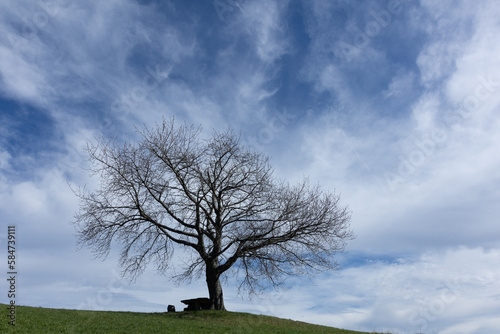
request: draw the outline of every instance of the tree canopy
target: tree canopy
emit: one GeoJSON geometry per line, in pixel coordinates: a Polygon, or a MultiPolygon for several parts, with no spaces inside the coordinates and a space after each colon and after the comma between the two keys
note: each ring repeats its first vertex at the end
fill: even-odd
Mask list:
{"type": "Polygon", "coordinates": [[[88,144],[88,151],[92,164],[91,171],[100,178],[100,187],[93,191],[79,190],[81,206],[74,222],[80,244],[88,246],[100,256],[106,256],[113,245],[121,245],[120,263],[126,275],[133,277],[141,274],[148,263],[154,262],[160,272],[166,272],[171,264],[175,244],[189,250],[193,256],[178,278],[185,279],[201,274],[205,275],[212,309],[225,310],[220,278],[231,270],[239,280],[240,288],[254,292],[268,282],[276,286],[288,275],[313,274],[322,270],[339,269],[334,255],[344,250],[346,241],[354,237],[349,225],[351,215],[347,208],[340,205],[340,197],[317,186],[311,187],[307,180],[292,186],[274,176],[268,157],[245,147],[231,130],[216,132],[208,139],[201,139],[201,128],[185,125],[177,126],[171,118],[153,128],[140,131],[142,139],[137,143],[100,140],[95,144],[88,144]]]}

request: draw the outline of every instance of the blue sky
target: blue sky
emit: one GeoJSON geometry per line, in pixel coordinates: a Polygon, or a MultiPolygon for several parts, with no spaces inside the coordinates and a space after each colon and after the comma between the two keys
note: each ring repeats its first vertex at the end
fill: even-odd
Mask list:
{"type": "MultiPolygon", "coordinates": [[[[348,253],[339,258],[345,268],[341,272],[321,274],[313,280],[292,278],[284,290],[270,291],[254,299],[238,296],[234,283],[225,282],[226,307],[231,310],[261,313],[356,330],[390,330],[400,333],[494,333],[500,326],[500,223],[500,113],[500,6],[494,1],[330,1],[212,0],[202,1],[82,1],[67,0],[0,2],[0,200],[1,242],[5,243],[8,225],[18,226],[19,304],[50,307],[162,312],[169,303],[181,308],[180,299],[207,295],[203,280],[179,287],[151,269],[132,285],[120,278],[115,253],[105,261],[95,260],[87,249],[77,250],[71,222],[79,204],[69,185],[96,187],[98,182],[87,174],[83,146],[101,135],[136,141],[135,125],[151,126],[165,117],[174,116],[178,121],[201,124],[206,134],[229,126],[242,134],[242,142],[271,157],[277,176],[295,182],[308,175],[311,181],[338,193],[353,212],[352,226],[358,238],[348,244],[348,253]]],[[[0,302],[8,302],[3,293],[0,302]]]]}

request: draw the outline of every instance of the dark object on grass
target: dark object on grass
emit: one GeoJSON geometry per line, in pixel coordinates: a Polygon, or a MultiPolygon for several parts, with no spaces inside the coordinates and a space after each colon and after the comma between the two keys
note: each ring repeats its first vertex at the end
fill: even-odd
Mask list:
{"type": "Polygon", "coordinates": [[[187,305],[187,307],[183,310],[186,311],[210,310],[211,306],[211,302],[209,298],[198,298],[194,299],[182,300],[181,302],[187,305]]]}
{"type": "Polygon", "coordinates": [[[176,312],[175,307],[174,305],[168,305],[167,310],[167,312],[176,312]]]}

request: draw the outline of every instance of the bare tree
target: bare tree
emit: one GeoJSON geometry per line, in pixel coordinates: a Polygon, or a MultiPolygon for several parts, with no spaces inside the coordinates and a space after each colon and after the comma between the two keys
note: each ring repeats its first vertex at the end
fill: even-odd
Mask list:
{"type": "Polygon", "coordinates": [[[101,187],[93,192],[81,190],[77,193],[81,201],[81,208],[74,221],[80,243],[89,246],[99,256],[106,256],[114,243],[122,244],[120,262],[125,274],[135,277],[143,272],[146,265],[153,260],[160,272],[165,272],[171,263],[175,243],[189,250],[194,256],[179,277],[186,279],[201,273],[205,274],[212,309],[225,310],[220,277],[231,269],[237,277],[241,278],[240,287],[253,293],[265,282],[279,285],[287,275],[312,274],[321,270],[339,269],[333,255],[344,250],[346,240],[354,237],[349,227],[350,215],[346,208],[339,205],[339,196],[325,192],[318,187],[310,187],[307,180],[293,187],[275,178],[267,157],[245,148],[231,131],[216,133],[208,140],[200,139],[200,129],[185,125],[176,127],[172,118],[151,129],[141,130],[142,140],[135,144],[100,140],[96,145],[87,145],[93,173],[100,176],[101,187]]]}

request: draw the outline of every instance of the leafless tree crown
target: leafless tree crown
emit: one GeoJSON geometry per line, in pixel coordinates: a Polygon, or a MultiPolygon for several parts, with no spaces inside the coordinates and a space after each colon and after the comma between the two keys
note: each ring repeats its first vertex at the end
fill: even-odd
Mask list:
{"type": "Polygon", "coordinates": [[[81,208],[75,220],[79,241],[88,246],[101,256],[106,256],[114,243],[122,244],[120,263],[125,273],[134,277],[143,271],[147,263],[153,261],[162,273],[169,267],[175,244],[185,246],[194,255],[179,277],[184,278],[206,271],[208,284],[214,278],[216,285],[221,275],[231,269],[240,280],[240,287],[253,292],[267,281],[278,286],[287,275],[309,274],[322,270],[338,268],[334,255],[344,249],[346,240],[354,238],[349,226],[350,212],[340,205],[338,196],[310,186],[306,180],[294,187],[275,178],[267,157],[245,148],[231,131],[216,133],[208,140],[200,139],[200,128],[184,125],[176,127],[173,119],[164,121],[153,129],[143,129],[141,141],[135,144],[129,143],[119,145],[115,142],[100,140],[97,144],[88,146],[89,155],[93,163],[92,172],[100,176],[101,186],[93,192],[80,190],[81,208]]]}

